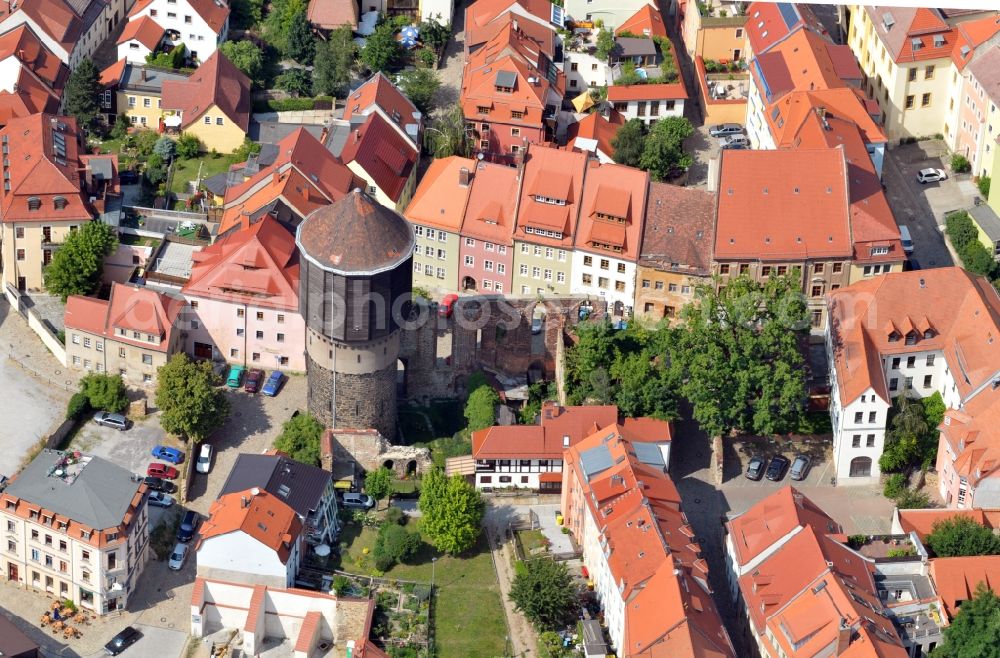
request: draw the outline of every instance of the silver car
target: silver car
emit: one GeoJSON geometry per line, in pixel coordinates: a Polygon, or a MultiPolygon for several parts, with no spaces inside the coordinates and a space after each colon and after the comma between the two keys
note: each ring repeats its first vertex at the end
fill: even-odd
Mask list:
{"type": "Polygon", "coordinates": [[[749,139],[742,135],[733,135],[724,137],[720,141],[720,149],[747,149],[750,145],[749,139]]]}
{"type": "Polygon", "coordinates": [[[805,479],[808,474],[811,464],[811,458],[807,455],[797,455],[793,461],[789,473],[790,479],[794,481],[801,481],[805,479]]]}
{"type": "Polygon", "coordinates": [[[744,129],[742,125],[734,123],[726,123],[715,125],[710,127],[709,132],[710,136],[715,137],[720,137],[732,135],[738,135],[743,134],[744,129]]]}
{"type": "Polygon", "coordinates": [[[103,411],[100,411],[94,414],[93,420],[97,423],[101,425],[114,428],[120,431],[126,430],[128,426],[128,422],[126,418],[120,414],[103,411]]]}
{"type": "Polygon", "coordinates": [[[168,567],[172,570],[179,570],[182,568],[185,561],[188,550],[188,545],[183,543],[177,543],[174,548],[169,558],[168,567]]]}

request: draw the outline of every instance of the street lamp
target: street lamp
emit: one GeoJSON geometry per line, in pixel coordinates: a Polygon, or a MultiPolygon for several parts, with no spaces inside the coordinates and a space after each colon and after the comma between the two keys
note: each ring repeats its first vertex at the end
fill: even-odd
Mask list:
{"type": "Polygon", "coordinates": [[[437,557],[432,557],[432,591],[433,591],[435,580],[435,574],[437,557]]]}

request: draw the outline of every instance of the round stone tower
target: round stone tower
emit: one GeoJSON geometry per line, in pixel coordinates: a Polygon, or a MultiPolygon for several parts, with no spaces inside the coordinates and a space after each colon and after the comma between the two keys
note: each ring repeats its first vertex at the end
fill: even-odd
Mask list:
{"type": "Polygon", "coordinates": [[[396,375],[400,344],[400,328],[396,319],[404,318],[412,284],[413,232],[407,220],[357,189],[341,200],[310,213],[297,228],[296,243],[301,253],[299,309],[305,320],[309,411],[328,427],[361,429],[374,428],[390,441],[396,440],[396,375]]]}

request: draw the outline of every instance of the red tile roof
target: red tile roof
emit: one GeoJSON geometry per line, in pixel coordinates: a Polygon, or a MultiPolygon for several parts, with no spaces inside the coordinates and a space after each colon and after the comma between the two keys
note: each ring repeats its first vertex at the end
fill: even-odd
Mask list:
{"type": "Polygon", "coordinates": [[[419,126],[422,115],[413,103],[381,72],[377,72],[367,81],[356,89],[346,99],[343,120],[349,122],[356,116],[366,116],[376,107],[384,112],[386,118],[403,127],[403,131],[416,146],[420,146],[405,126],[412,125],[419,126]]]}
{"type": "Polygon", "coordinates": [[[409,222],[445,230],[457,234],[461,228],[471,190],[472,176],[476,169],[476,161],[457,156],[433,160],[424,175],[403,215],[409,222]],[[460,179],[463,175],[463,170],[467,181],[463,184],[460,179]]]}
{"type": "Polygon", "coordinates": [[[537,51],[544,53],[552,59],[556,51],[556,44],[557,34],[550,23],[542,24],[525,18],[520,14],[512,12],[505,12],[491,21],[482,28],[475,31],[471,41],[467,43],[466,47],[475,50],[483,44],[491,41],[507,29],[515,25],[520,32],[529,40],[534,42],[537,51]]]}
{"type": "Polygon", "coordinates": [[[16,57],[22,66],[30,70],[51,89],[57,92],[61,91],[69,74],[69,69],[58,56],[45,46],[31,28],[23,24],[0,35],[0,60],[4,60],[9,57],[16,57]]]}
{"type": "Polygon", "coordinates": [[[1000,24],[996,16],[990,15],[978,19],[964,21],[955,26],[957,36],[952,53],[952,59],[961,71],[977,54],[977,49],[986,43],[1000,31],[1000,24]]]}
{"type": "Polygon", "coordinates": [[[957,518],[969,518],[980,525],[991,528],[1000,527],[1000,510],[992,509],[897,509],[899,525],[904,533],[916,532],[922,542],[933,531],[933,527],[936,523],[957,518]]]}
{"type": "MultiPolygon", "coordinates": [[[[472,433],[473,455],[478,459],[561,459],[566,442],[572,446],[599,428],[615,424],[618,419],[618,409],[615,405],[563,406],[548,402],[543,405],[539,424],[531,426],[495,426],[472,433]]],[[[665,441],[670,439],[670,424],[664,423],[658,429],[665,432],[665,441]]]]}
{"type": "Polygon", "coordinates": [[[0,22],[21,12],[43,31],[50,38],[68,53],[72,52],[82,35],[83,25],[80,14],[67,2],[63,0],[36,0],[28,2],[6,3],[0,11],[0,22]]]}
{"type": "Polygon", "coordinates": [[[102,70],[99,79],[100,83],[104,88],[112,85],[116,85],[121,81],[122,75],[128,65],[128,59],[123,57],[113,64],[102,70]]]}
{"type": "Polygon", "coordinates": [[[553,31],[555,27],[550,24],[552,5],[548,0],[478,0],[469,4],[465,10],[465,40],[467,49],[472,48],[488,41],[496,34],[495,20],[508,21],[507,13],[511,13],[519,17],[519,23],[535,22],[540,26],[549,26],[553,31]]]}
{"type": "Polygon", "coordinates": [[[231,121],[241,128],[244,132],[248,131],[251,107],[249,78],[232,64],[220,51],[216,50],[187,80],[181,81],[166,80],[162,86],[162,105],[164,110],[180,110],[182,114],[182,128],[186,128],[199,120],[205,112],[215,106],[231,121]]]}
{"type": "Polygon", "coordinates": [[[165,31],[154,19],[147,15],[145,15],[137,19],[128,21],[116,43],[120,45],[134,39],[150,50],[155,50],[159,45],[163,39],[165,31]]]}
{"type": "Polygon", "coordinates": [[[190,279],[181,290],[183,294],[233,303],[250,303],[257,306],[298,312],[299,262],[293,236],[273,218],[266,214],[261,220],[226,234],[213,244],[194,254],[190,279]]]}
{"type": "Polygon", "coordinates": [[[687,99],[688,95],[683,83],[650,84],[622,85],[612,85],[607,88],[607,101],[612,102],[638,100],[658,100],[687,99]]]}
{"type": "Polygon", "coordinates": [[[649,173],[634,168],[616,164],[600,164],[595,160],[590,160],[584,184],[577,230],[575,236],[575,248],[597,254],[614,253],[616,258],[634,261],[638,260],[645,215],[647,189],[649,184],[649,173]],[[610,252],[599,245],[608,245],[619,248],[621,252],[610,252]],[[602,217],[613,217],[617,220],[602,219],[602,217]]]}
{"type": "Polygon", "coordinates": [[[39,113],[53,113],[58,111],[61,101],[60,95],[35,75],[30,69],[22,67],[16,72],[16,79],[12,86],[13,91],[0,90],[0,126],[8,123],[13,119],[39,113]]]}
{"type": "Polygon", "coordinates": [[[985,555],[981,556],[935,558],[930,560],[929,574],[937,593],[944,605],[949,618],[954,618],[959,609],[960,604],[973,598],[979,585],[983,584],[995,593],[1000,593],[1000,555],[985,555]]]}
{"type": "Polygon", "coordinates": [[[568,247],[572,245],[582,198],[584,179],[588,158],[587,154],[548,147],[531,143],[526,150],[520,201],[514,238],[551,246],[568,247]],[[538,231],[550,231],[562,234],[559,238],[541,235],[538,231]],[[550,198],[563,203],[562,205],[536,200],[550,198]]]}
{"type": "Polygon", "coordinates": [[[346,163],[357,162],[374,184],[395,202],[400,198],[419,155],[412,143],[403,138],[393,127],[378,114],[370,114],[362,126],[354,131],[348,138],[341,153],[342,160],[346,163]]]}
{"type": "Polygon", "coordinates": [[[169,352],[176,320],[184,305],[184,301],[147,289],[113,282],[108,301],[75,295],[68,297],[65,308],[64,318],[66,329],[76,329],[158,352],[169,352]],[[145,339],[148,334],[160,339],[156,344],[145,339]],[[133,331],[143,335],[138,339],[133,337],[133,331]]]}
{"type": "Polygon", "coordinates": [[[489,241],[501,245],[512,245],[512,238],[515,227],[515,212],[520,182],[516,168],[484,162],[478,162],[474,170],[472,185],[465,211],[461,229],[461,236],[489,241]]]}
{"type": "Polygon", "coordinates": [[[716,194],[702,190],[656,182],[650,182],[639,261],[640,265],[704,276],[710,275],[712,251],[714,243],[716,194]]]}
{"type": "Polygon", "coordinates": [[[780,489],[727,523],[727,529],[735,554],[738,566],[749,564],[770,547],[800,526],[810,526],[820,535],[842,533],[841,527],[821,509],[793,487],[787,486],[780,489]]]}
{"type": "MultiPolygon", "coordinates": [[[[214,0],[187,0],[194,10],[209,26],[217,34],[221,34],[230,14],[230,7],[228,3],[214,0]]],[[[154,0],[138,0],[128,14],[130,19],[138,14],[154,3],[154,0]]]]}
{"type": "Polygon", "coordinates": [[[793,33],[804,28],[824,35],[827,31],[808,5],[803,4],[764,2],[754,2],[746,10],[746,33],[753,53],[756,57],[768,51],[772,46],[793,33]],[[789,9],[791,20],[789,25],[781,11],[786,8],[789,9]]]}
{"type": "Polygon", "coordinates": [[[895,63],[903,63],[937,59],[951,56],[960,39],[956,30],[947,23],[940,10],[935,8],[915,7],[864,6],[863,10],[867,12],[876,33],[895,63]],[[884,18],[888,13],[892,18],[891,29],[886,30],[884,18]],[[919,47],[914,49],[913,42],[919,42],[919,47]]]}
{"type": "Polygon", "coordinates": [[[747,151],[722,151],[715,247],[716,259],[789,260],[807,258],[850,257],[853,252],[850,230],[849,195],[846,164],[843,149],[814,149],[747,151]],[[786,217],[801,217],[799,222],[789,226],[786,217]]]}
{"type": "Polygon", "coordinates": [[[353,0],[310,0],[308,5],[307,18],[310,23],[320,29],[331,30],[344,25],[357,29],[359,18],[358,4],[353,0]]]}
{"type": "Polygon", "coordinates": [[[611,109],[607,119],[599,112],[593,112],[580,121],[570,124],[567,129],[567,144],[582,150],[588,150],[575,142],[580,139],[596,141],[598,151],[609,157],[613,157],[614,149],[611,142],[618,130],[625,122],[625,117],[618,111],[611,109]]]}
{"type": "Polygon", "coordinates": [[[209,517],[200,527],[197,549],[207,540],[234,532],[242,532],[274,551],[283,564],[287,563],[292,548],[299,539],[303,525],[294,510],[278,498],[266,492],[261,491],[255,495],[249,490],[223,495],[212,504],[209,511],[209,517]],[[244,500],[248,501],[247,505],[242,504],[244,500]]]}
{"type": "Polygon", "coordinates": [[[653,5],[647,4],[642,6],[637,12],[623,22],[616,30],[616,35],[627,33],[635,34],[641,36],[658,36],[667,37],[667,32],[664,23],[659,11],[653,5]]]}

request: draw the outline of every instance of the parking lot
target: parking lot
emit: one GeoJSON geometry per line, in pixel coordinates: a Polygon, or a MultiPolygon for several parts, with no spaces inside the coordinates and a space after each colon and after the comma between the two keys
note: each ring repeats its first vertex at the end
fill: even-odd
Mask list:
{"type": "Polygon", "coordinates": [[[736,488],[745,487],[753,487],[773,489],[789,484],[798,487],[819,486],[830,486],[831,468],[830,449],[828,441],[819,441],[808,443],[783,443],[765,440],[730,442],[726,454],[725,485],[736,488]],[[785,469],[779,481],[772,481],[763,476],[758,480],[751,480],[745,476],[750,459],[756,455],[765,459],[765,464],[769,464],[771,459],[780,453],[792,463],[798,455],[809,456],[811,463],[805,477],[800,481],[793,481],[790,472],[790,464],[785,469]]]}
{"type": "Polygon", "coordinates": [[[975,196],[979,195],[978,189],[968,176],[952,175],[945,162],[950,156],[941,140],[926,140],[912,144],[891,146],[887,150],[883,171],[883,181],[886,187],[886,193],[898,224],[908,226],[914,243],[914,252],[910,258],[917,261],[921,268],[952,266],[953,260],[944,242],[943,231],[944,215],[949,211],[971,207],[975,196]],[[950,176],[946,179],[935,183],[921,184],[917,182],[917,174],[924,168],[944,169],[950,176]]]}

